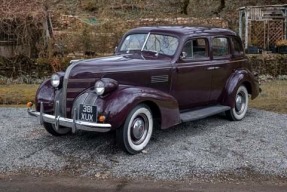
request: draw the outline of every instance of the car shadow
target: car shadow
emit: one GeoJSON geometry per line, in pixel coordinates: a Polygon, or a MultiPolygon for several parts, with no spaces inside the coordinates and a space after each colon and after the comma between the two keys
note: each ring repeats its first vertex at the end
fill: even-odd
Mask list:
{"type": "MultiPolygon", "coordinates": [[[[46,143],[48,143],[50,148],[57,148],[58,151],[66,151],[61,154],[74,155],[78,153],[88,153],[92,156],[105,155],[125,154],[122,150],[117,143],[115,131],[104,133],[89,132],[81,131],[77,131],[76,133],[67,136],[59,137],[54,137],[48,134],[49,133],[42,134],[42,138],[37,139],[42,140],[50,141],[46,143]]],[[[216,126],[222,126],[232,123],[226,117],[224,113],[194,121],[180,124],[164,130],[158,128],[154,130],[153,135],[150,142],[147,147],[147,151],[154,148],[167,148],[169,147],[178,141],[190,140],[194,137],[198,136],[203,135],[207,132],[211,131],[211,129],[216,129],[216,126]]]]}

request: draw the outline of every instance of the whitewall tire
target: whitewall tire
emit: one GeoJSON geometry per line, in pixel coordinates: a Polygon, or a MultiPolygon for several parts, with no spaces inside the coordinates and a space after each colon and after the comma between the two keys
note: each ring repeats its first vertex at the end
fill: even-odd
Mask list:
{"type": "Polygon", "coordinates": [[[247,112],[248,108],[249,101],[248,92],[245,86],[241,85],[238,89],[236,93],[235,100],[235,107],[226,112],[227,117],[231,120],[233,121],[237,121],[242,120],[245,116],[247,112]]]}
{"type": "Polygon", "coordinates": [[[118,142],[124,150],[131,154],[136,154],[140,152],[146,147],[149,142],[152,135],[153,129],[153,120],[152,113],[150,109],[147,105],[141,104],[137,106],[129,113],[129,114],[126,119],[123,127],[117,129],[117,138],[118,142]]]}

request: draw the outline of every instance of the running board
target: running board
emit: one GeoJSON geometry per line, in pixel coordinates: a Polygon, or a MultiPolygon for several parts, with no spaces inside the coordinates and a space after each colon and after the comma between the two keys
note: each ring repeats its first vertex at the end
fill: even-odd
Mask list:
{"type": "Polygon", "coordinates": [[[185,112],[180,114],[180,118],[182,122],[186,122],[200,119],[220,113],[231,109],[231,107],[227,106],[218,105],[214,106],[208,107],[205,108],[192,111],[185,112]]]}

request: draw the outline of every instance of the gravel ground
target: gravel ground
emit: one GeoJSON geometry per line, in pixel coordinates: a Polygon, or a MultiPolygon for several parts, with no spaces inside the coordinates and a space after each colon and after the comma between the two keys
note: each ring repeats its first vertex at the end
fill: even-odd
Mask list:
{"type": "Polygon", "coordinates": [[[250,175],[254,177],[262,176],[287,178],[287,116],[265,111],[250,109],[245,120],[238,122],[230,122],[220,115],[197,121],[180,125],[167,130],[156,130],[150,143],[144,153],[132,156],[125,153],[116,145],[115,138],[113,133],[104,134],[84,132],[79,132],[74,135],[62,137],[54,137],[50,135],[40,126],[35,118],[28,115],[25,109],[19,108],[0,108],[0,174],[15,173],[46,174],[59,175],[63,174],[103,178],[149,178],[161,180],[181,180],[195,178],[201,178],[222,177],[229,178],[250,175]]]}

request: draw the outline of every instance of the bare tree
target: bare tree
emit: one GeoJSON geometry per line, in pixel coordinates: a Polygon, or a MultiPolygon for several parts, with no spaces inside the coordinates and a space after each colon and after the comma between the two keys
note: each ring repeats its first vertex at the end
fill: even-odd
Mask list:
{"type": "MultiPolygon", "coordinates": [[[[30,50],[36,49],[36,42],[40,39],[43,34],[43,23],[47,18],[47,12],[41,0],[1,0],[0,13],[0,36],[1,40],[7,41],[13,43],[17,45],[21,45],[31,49],[30,50]]],[[[31,56],[31,51],[28,55],[31,56]]]]}
{"type": "Polygon", "coordinates": [[[219,4],[220,3],[217,9],[211,12],[217,16],[220,16],[218,15],[222,12],[226,5],[225,0],[219,0],[219,4]]]}

